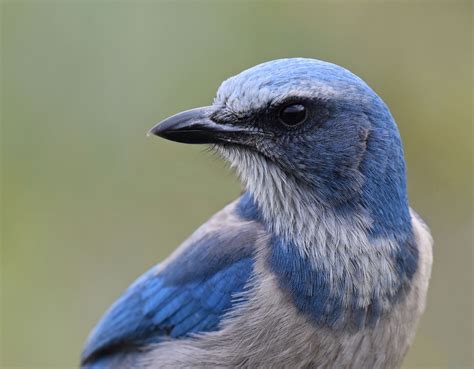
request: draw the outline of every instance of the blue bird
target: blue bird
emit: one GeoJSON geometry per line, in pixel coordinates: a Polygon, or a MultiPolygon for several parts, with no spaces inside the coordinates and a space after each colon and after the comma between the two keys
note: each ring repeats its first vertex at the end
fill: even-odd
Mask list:
{"type": "Polygon", "coordinates": [[[90,335],[82,355],[82,369],[166,368],[323,368],[386,369],[399,367],[414,337],[417,324],[424,309],[432,260],[432,241],[428,228],[408,204],[403,150],[397,126],[389,110],[379,96],[359,78],[342,67],[314,59],[294,58],[270,61],[251,68],[223,82],[212,105],[179,113],[154,126],[149,133],[177,142],[209,145],[236,170],[245,188],[242,195],[199,228],[167,259],[143,275],[115,302],[90,335]]]}

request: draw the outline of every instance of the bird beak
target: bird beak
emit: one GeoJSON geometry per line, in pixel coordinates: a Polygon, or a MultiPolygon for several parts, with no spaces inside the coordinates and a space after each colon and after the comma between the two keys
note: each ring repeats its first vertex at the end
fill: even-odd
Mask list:
{"type": "Polygon", "coordinates": [[[155,135],[169,140],[183,143],[196,144],[239,143],[240,143],[246,133],[251,133],[249,129],[228,124],[222,124],[214,122],[211,118],[212,113],[215,112],[215,107],[209,106],[189,110],[179,113],[168,118],[155,125],[148,133],[148,135],[155,135]]]}

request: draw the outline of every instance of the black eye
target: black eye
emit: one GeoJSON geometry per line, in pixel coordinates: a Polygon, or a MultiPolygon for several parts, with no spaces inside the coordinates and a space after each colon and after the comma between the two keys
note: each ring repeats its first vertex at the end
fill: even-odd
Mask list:
{"type": "Polygon", "coordinates": [[[280,110],[279,114],[279,118],[281,122],[288,126],[295,126],[301,123],[305,120],[307,115],[307,111],[304,105],[300,104],[292,104],[284,107],[280,110]]]}

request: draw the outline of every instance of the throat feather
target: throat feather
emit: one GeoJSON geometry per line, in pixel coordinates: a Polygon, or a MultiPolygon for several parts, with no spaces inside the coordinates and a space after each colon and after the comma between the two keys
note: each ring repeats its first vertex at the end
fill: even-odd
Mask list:
{"type": "Polygon", "coordinates": [[[241,198],[238,204],[238,212],[243,218],[261,221],[272,235],[268,249],[265,253],[267,269],[276,276],[280,288],[288,295],[299,311],[310,317],[318,325],[335,328],[346,327],[357,329],[373,325],[400,300],[404,298],[410,287],[411,280],[416,270],[418,258],[418,252],[412,236],[406,238],[402,244],[399,240],[384,238],[373,238],[361,227],[336,222],[329,219],[307,217],[306,224],[316,220],[320,225],[311,235],[311,239],[303,234],[308,225],[302,227],[300,234],[289,233],[292,237],[286,238],[285,233],[278,233],[278,228],[270,225],[251,194],[247,192],[241,198]]]}
{"type": "Polygon", "coordinates": [[[418,255],[411,230],[395,238],[381,233],[375,234],[371,232],[373,222],[369,213],[362,207],[350,206],[340,209],[325,206],[309,191],[259,155],[236,150],[227,152],[226,158],[236,167],[248,190],[241,198],[238,205],[240,215],[248,219],[260,221],[272,236],[266,255],[266,266],[277,278],[279,285],[289,296],[297,308],[312,319],[316,324],[333,327],[350,326],[360,328],[373,324],[398,301],[405,296],[417,267],[418,255]]]}

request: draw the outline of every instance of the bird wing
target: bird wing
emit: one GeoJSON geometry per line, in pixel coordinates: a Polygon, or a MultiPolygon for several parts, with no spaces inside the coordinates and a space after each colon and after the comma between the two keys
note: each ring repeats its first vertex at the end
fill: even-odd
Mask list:
{"type": "Polygon", "coordinates": [[[257,237],[261,230],[261,224],[243,219],[239,214],[234,202],[219,212],[203,225],[166,260],[148,271],[129,287],[121,297],[115,302],[90,335],[82,355],[82,365],[87,368],[113,368],[123,367],[124,361],[131,360],[127,353],[136,351],[147,344],[159,342],[164,339],[184,337],[194,333],[216,330],[222,316],[236,303],[235,296],[244,289],[253,269],[253,256],[257,237]]]}

